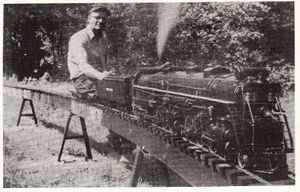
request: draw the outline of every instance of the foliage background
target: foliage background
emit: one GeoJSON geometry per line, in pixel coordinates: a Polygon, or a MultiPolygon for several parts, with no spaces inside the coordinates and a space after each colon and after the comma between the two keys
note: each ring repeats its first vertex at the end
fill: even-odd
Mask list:
{"type": "MultiPolygon", "coordinates": [[[[161,59],[163,61],[169,61],[177,66],[200,65],[204,67],[208,64],[230,66],[260,66],[268,68],[272,71],[270,78],[274,81],[282,83],[284,90],[294,90],[294,84],[294,2],[247,2],[219,3],[181,3],[180,12],[176,25],[171,31],[161,59]]],[[[68,42],[71,35],[85,27],[87,12],[94,4],[6,4],[4,8],[4,53],[3,63],[5,76],[16,75],[19,80],[26,78],[40,78],[47,71],[53,80],[60,81],[66,81],[69,77],[66,61],[67,61],[68,42]]],[[[156,50],[156,42],[159,4],[134,4],[125,3],[121,4],[101,4],[111,9],[112,15],[108,20],[107,33],[111,42],[109,66],[116,69],[119,73],[128,74],[138,66],[149,66],[158,65],[158,58],[156,50]]]]}

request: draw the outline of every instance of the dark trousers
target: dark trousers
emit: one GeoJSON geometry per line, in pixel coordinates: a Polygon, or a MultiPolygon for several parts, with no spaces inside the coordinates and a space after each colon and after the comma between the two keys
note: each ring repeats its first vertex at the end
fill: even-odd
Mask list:
{"type": "MultiPolygon", "coordinates": [[[[87,75],[82,75],[77,78],[73,79],[73,84],[78,94],[84,98],[90,93],[95,93],[97,92],[96,87],[96,79],[91,78],[86,76],[87,75]]],[[[113,146],[118,153],[122,154],[130,152],[135,149],[136,146],[132,143],[125,139],[121,137],[115,133],[111,131],[110,130],[110,134],[107,136],[109,141],[113,146]]]]}
{"type": "Polygon", "coordinates": [[[82,95],[87,95],[89,93],[96,93],[96,79],[91,78],[86,76],[87,75],[82,75],[77,78],[73,79],[73,84],[77,92],[78,93],[82,95]]]}

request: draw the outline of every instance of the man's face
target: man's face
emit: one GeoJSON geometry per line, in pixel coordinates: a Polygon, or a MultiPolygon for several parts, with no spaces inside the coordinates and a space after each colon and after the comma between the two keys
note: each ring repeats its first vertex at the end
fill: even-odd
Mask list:
{"type": "Polygon", "coordinates": [[[89,15],[88,20],[88,25],[94,30],[102,30],[105,26],[107,19],[107,15],[105,13],[99,12],[93,12],[89,15]]]}

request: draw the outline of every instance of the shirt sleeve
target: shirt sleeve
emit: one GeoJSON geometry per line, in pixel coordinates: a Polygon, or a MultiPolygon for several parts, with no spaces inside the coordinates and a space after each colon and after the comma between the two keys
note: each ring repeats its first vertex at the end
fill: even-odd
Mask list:
{"type": "Polygon", "coordinates": [[[68,60],[72,62],[70,62],[68,63],[68,67],[72,69],[73,68],[77,67],[79,71],[88,76],[94,78],[98,79],[102,79],[104,76],[104,74],[98,71],[94,68],[88,63],[88,56],[86,48],[84,46],[84,42],[85,44],[84,38],[76,37],[77,36],[72,36],[69,43],[69,47],[68,60]],[[70,63],[74,63],[75,66],[70,65],[70,63]]]}

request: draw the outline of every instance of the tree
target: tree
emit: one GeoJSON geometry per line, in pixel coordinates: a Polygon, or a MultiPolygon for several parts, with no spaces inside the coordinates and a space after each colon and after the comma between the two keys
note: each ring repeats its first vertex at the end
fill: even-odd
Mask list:
{"type": "Polygon", "coordinates": [[[48,72],[53,76],[59,75],[59,78],[63,79],[67,79],[68,74],[66,66],[67,45],[70,35],[75,32],[74,28],[81,27],[85,24],[85,18],[82,16],[84,11],[88,10],[89,5],[75,4],[63,6],[54,4],[48,5],[26,4],[15,4],[13,5],[5,5],[4,8],[5,13],[4,24],[4,33],[5,45],[7,50],[5,53],[5,73],[9,74],[14,73],[17,75],[19,80],[21,80],[25,77],[38,77],[42,76],[44,72],[48,72]],[[82,25],[78,24],[81,19],[82,25]]]}
{"type": "Polygon", "coordinates": [[[182,5],[180,20],[177,26],[173,31],[167,47],[168,51],[167,53],[168,60],[176,59],[178,65],[184,65],[188,63],[192,63],[203,67],[209,64],[228,66],[256,66],[269,68],[272,72],[271,79],[277,82],[281,82],[284,88],[289,87],[293,84],[294,76],[294,4],[291,2],[266,2],[268,3],[252,2],[229,3],[189,3],[182,5]]]}
{"type": "MultiPolygon", "coordinates": [[[[213,3],[182,3],[180,14],[176,25],[171,31],[162,56],[162,61],[169,61],[181,67],[191,64],[199,65],[204,67],[210,64],[228,66],[259,66],[268,68],[272,71],[271,80],[283,83],[284,87],[292,85],[294,77],[294,2],[228,2],[224,3],[216,2],[213,3]]],[[[46,71],[50,73],[54,79],[67,80],[69,76],[66,64],[67,60],[68,42],[71,35],[85,27],[87,13],[93,4],[47,4],[39,5],[35,4],[25,5],[4,5],[5,16],[4,21],[4,70],[5,74],[16,73],[20,80],[24,77],[34,76],[38,77],[46,71]]],[[[136,4],[116,3],[114,4],[99,4],[109,8],[113,14],[108,21],[107,31],[108,37],[111,42],[110,53],[110,58],[108,62],[108,69],[115,68],[119,74],[130,74],[138,66],[153,66],[159,64],[156,49],[156,42],[159,4],[136,4]]]]}

